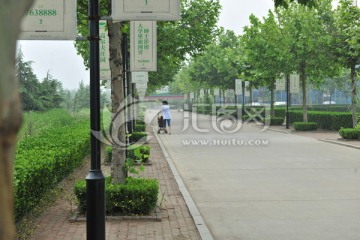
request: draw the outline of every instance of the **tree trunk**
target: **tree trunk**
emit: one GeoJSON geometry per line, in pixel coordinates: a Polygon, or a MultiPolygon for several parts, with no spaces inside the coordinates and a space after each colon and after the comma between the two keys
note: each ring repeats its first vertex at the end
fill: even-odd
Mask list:
{"type": "Polygon", "coordinates": [[[13,181],[12,176],[13,168],[12,164],[14,157],[14,151],[17,138],[17,134],[22,122],[22,116],[21,103],[18,88],[18,84],[15,75],[15,71],[16,41],[20,32],[20,27],[22,18],[29,8],[33,1],[7,0],[0,0],[0,32],[2,33],[0,39],[0,50],[1,54],[0,63],[0,211],[1,215],[0,220],[0,240],[10,240],[15,239],[15,234],[13,194],[13,181]]]}
{"type": "Polygon", "coordinates": [[[109,19],[108,24],[108,28],[110,51],[110,59],[111,81],[112,116],[112,138],[117,143],[113,145],[111,171],[112,181],[115,183],[124,183],[126,178],[125,163],[126,158],[125,151],[126,147],[125,126],[126,125],[125,118],[125,112],[124,105],[125,107],[124,94],[124,82],[123,61],[121,49],[122,43],[121,22],[113,22],[109,19]]]}
{"type": "Polygon", "coordinates": [[[306,95],[307,97],[306,90],[306,62],[301,62],[300,65],[300,80],[302,85],[303,97],[303,120],[304,122],[308,122],[307,106],[306,95]]]}
{"type": "Polygon", "coordinates": [[[351,83],[352,89],[351,93],[352,101],[351,105],[352,117],[353,127],[354,129],[357,125],[357,112],[356,114],[357,98],[356,81],[356,72],[355,65],[354,63],[351,67],[351,83]]]}
{"type": "Polygon", "coordinates": [[[275,94],[274,87],[271,87],[270,92],[270,103],[271,103],[270,107],[271,105],[270,110],[270,117],[275,117],[274,102],[275,98],[275,94]]]}

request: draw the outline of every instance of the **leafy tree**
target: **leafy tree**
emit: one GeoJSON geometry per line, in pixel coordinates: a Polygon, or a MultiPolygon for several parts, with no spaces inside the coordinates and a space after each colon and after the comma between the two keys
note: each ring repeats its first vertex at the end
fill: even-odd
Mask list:
{"type": "Polygon", "coordinates": [[[241,50],[239,38],[235,34],[233,31],[225,31],[221,30],[221,32],[214,43],[208,45],[203,55],[198,56],[194,58],[189,67],[189,74],[193,82],[198,82],[201,84],[201,88],[219,88],[223,90],[234,88],[234,80],[238,77],[240,73],[239,71],[241,64],[240,54],[241,50]]]}
{"type": "Polygon", "coordinates": [[[249,79],[245,78],[246,80],[250,80],[254,86],[266,86],[271,91],[271,116],[274,116],[274,99],[276,79],[280,77],[284,73],[286,73],[286,69],[288,66],[288,57],[284,50],[285,44],[285,40],[276,22],[274,14],[270,11],[267,17],[262,22],[252,14],[250,17],[251,26],[244,29],[245,33],[242,38],[246,54],[246,61],[252,68],[251,74],[252,72],[253,77],[249,79]]]}
{"type": "Polygon", "coordinates": [[[275,6],[276,7],[282,7],[287,8],[289,7],[289,3],[296,2],[303,5],[311,7],[313,7],[317,6],[317,2],[320,0],[274,0],[275,6]]]}
{"type": "Polygon", "coordinates": [[[352,111],[353,127],[356,127],[357,123],[357,117],[356,108],[357,102],[356,77],[358,73],[356,71],[356,65],[360,64],[360,9],[356,6],[354,6],[352,0],[341,0],[336,11],[336,30],[334,38],[336,41],[336,47],[335,51],[343,66],[350,69],[351,89],[352,102],[351,107],[352,111]]]}
{"type": "Polygon", "coordinates": [[[307,122],[306,89],[306,84],[308,80],[314,83],[315,85],[322,81],[325,77],[335,75],[338,71],[338,66],[336,63],[335,57],[332,53],[331,46],[332,37],[327,28],[323,17],[325,12],[331,15],[331,1],[323,1],[315,8],[308,8],[308,7],[295,4],[291,4],[288,9],[278,9],[277,12],[279,22],[288,39],[286,43],[288,42],[287,49],[291,57],[290,61],[291,65],[296,68],[296,72],[300,75],[300,79],[303,93],[303,121],[307,122]]]}
{"type": "MultiPolygon", "coordinates": [[[[169,82],[180,68],[182,61],[185,60],[187,54],[191,55],[195,55],[202,51],[204,46],[212,40],[212,36],[218,18],[220,6],[218,0],[182,0],[181,22],[159,22],[158,27],[158,72],[149,74],[149,88],[154,89],[169,82]]],[[[107,20],[110,45],[110,67],[111,71],[112,107],[113,115],[117,117],[113,123],[116,130],[115,136],[121,142],[125,142],[125,128],[123,115],[116,112],[121,108],[121,104],[124,100],[123,84],[124,78],[122,61],[123,34],[126,30],[125,23],[107,20]]],[[[115,182],[125,182],[124,164],[125,162],[125,150],[116,147],[113,151],[113,167],[112,175],[115,182]]],[[[78,30],[82,36],[88,36],[87,13],[87,1],[83,0],[78,1],[78,30]]],[[[84,59],[85,64],[88,66],[89,60],[88,43],[76,43],[77,51],[84,59]]],[[[112,0],[100,0],[101,15],[111,15],[109,11],[112,0]]]]}
{"type": "Polygon", "coordinates": [[[76,91],[74,99],[74,111],[79,110],[85,108],[89,109],[90,107],[90,89],[89,85],[86,85],[81,81],[77,90],[76,91]]]}
{"type": "Polygon", "coordinates": [[[40,84],[40,93],[39,98],[42,102],[43,107],[46,109],[57,108],[61,107],[61,103],[63,102],[62,90],[63,91],[62,83],[56,79],[48,72],[47,75],[40,84]]]}
{"type": "Polygon", "coordinates": [[[20,86],[20,93],[22,101],[23,108],[25,111],[32,110],[43,110],[43,106],[41,101],[38,97],[40,88],[40,83],[35,75],[31,66],[32,62],[30,61],[25,61],[23,54],[21,49],[20,49],[17,56],[16,61],[17,72],[16,73],[20,86]]]}

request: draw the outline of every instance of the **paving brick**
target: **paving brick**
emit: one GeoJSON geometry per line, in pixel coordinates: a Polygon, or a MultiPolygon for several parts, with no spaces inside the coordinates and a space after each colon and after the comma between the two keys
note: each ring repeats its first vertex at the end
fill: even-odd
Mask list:
{"type": "MultiPolygon", "coordinates": [[[[154,136],[148,143],[151,148],[151,155],[150,160],[153,165],[145,166],[145,171],[140,174],[147,178],[154,178],[158,179],[160,187],[159,201],[161,201],[160,211],[161,213],[161,222],[156,222],[145,217],[138,220],[106,220],[106,239],[111,240],[119,240],[124,239],[129,240],[133,239],[140,240],[185,240],[190,239],[197,240],[201,239],[177,184],[169,166],[159,145],[159,144],[154,136]]],[[[70,197],[64,197],[60,199],[41,216],[36,219],[36,225],[39,225],[28,239],[41,240],[57,240],[79,240],[86,239],[86,222],[80,222],[70,223],[69,220],[74,208],[69,201],[70,197]]],[[[89,162],[82,168],[84,179],[87,174],[89,169],[89,162]]],[[[71,195],[74,189],[70,189],[63,195],[71,195]]]]}

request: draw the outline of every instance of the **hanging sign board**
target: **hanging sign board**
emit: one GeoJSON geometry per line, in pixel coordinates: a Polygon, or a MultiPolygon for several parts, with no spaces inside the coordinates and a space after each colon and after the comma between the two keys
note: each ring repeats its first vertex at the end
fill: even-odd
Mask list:
{"type": "Polygon", "coordinates": [[[152,21],[132,21],[130,28],[131,33],[130,34],[130,71],[157,71],[157,39],[156,22],[152,21]]]}
{"type": "Polygon", "coordinates": [[[99,55],[100,65],[100,79],[103,80],[111,80],[111,74],[109,60],[109,43],[108,32],[106,26],[106,21],[100,19],[99,24],[99,32],[100,38],[99,51],[100,57],[99,55]]]}
{"type": "Polygon", "coordinates": [[[147,87],[147,82],[137,82],[136,85],[136,89],[146,89],[147,87]]]}
{"type": "Polygon", "coordinates": [[[300,91],[300,84],[299,75],[297,74],[291,74],[290,77],[290,93],[299,93],[300,91]]]}
{"type": "Polygon", "coordinates": [[[132,83],[139,83],[148,82],[148,72],[132,72],[131,75],[131,79],[132,83]]]}
{"type": "Polygon", "coordinates": [[[250,97],[250,91],[249,87],[250,83],[249,81],[245,81],[245,95],[246,97],[250,97]]]}
{"type": "Polygon", "coordinates": [[[286,82],[285,78],[280,78],[282,79],[277,79],[276,82],[276,90],[283,91],[285,90],[286,86],[286,82]]]}
{"type": "Polygon", "coordinates": [[[175,21],[180,20],[180,0],[112,0],[112,19],[116,21],[134,21],[138,20],[159,21],[175,21]]]}
{"type": "Polygon", "coordinates": [[[77,33],[76,0],[36,0],[23,19],[21,29],[22,27],[22,31],[19,40],[75,40],[77,33]]]}
{"type": "Polygon", "coordinates": [[[235,94],[237,95],[241,95],[242,93],[242,80],[240,79],[235,79],[235,94]]]}
{"type": "Polygon", "coordinates": [[[220,91],[219,88],[215,88],[214,90],[214,94],[215,96],[219,96],[220,95],[220,91]]]}

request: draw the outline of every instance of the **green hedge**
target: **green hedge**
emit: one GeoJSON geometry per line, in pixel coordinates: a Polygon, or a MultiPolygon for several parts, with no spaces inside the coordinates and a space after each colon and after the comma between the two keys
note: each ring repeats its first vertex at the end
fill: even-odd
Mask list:
{"type": "Polygon", "coordinates": [[[283,124],[284,122],[284,118],[278,117],[270,117],[272,118],[267,118],[266,117],[265,122],[268,122],[269,121],[271,126],[279,126],[283,124]]]}
{"type": "MultiPolygon", "coordinates": [[[[127,178],[125,184],[112,184],[110,178],[106,178],[105,183],[106,206],[106,210],[107,214],[111,214],[132,215],[136,214],[141,215],[145,215],[147,214],[156,207],[157,200],[159,191],[159,184],[157,179],[129,178],[127,178]]],[[[79,205],[79,210],[82,214],[86,212],[86,180],[81,180],[76,183],[74,191],[79,205]]]]}
{"type": "Polygon", "coordinates": [[[339,134],[342,138],[347,139],[360,139],[360,128],[342,128],[339,130],[339,134]]]}
{"type": "Polygon", "coordinates": [[[82,121],[70,126],[50,129],[36,136],[27,138],[20,142],[17,147],[14,174],[15,202],[15,215],[17,220],[27,213],[38,203],[45,192],[52,188],[71,172],[75,168],[81,164],[83,159],[89,152],[90,140],[89,121],[82,121]]]}
{"type": "Polygon", "coordinates": [[[146,130],[146,125],[144,124],[136,124],[134,128],[134,132],[145,132],[146,130]]]}
{"type": "Polygon", "coordinates": [[[146,140],[148,135],[146,132],[134,132],[132,133],[131,133],[129,138],[130,142],[131,143],[135,143],[141,140],[142,139],[146,140]]]}
{"type": "Polygon", "coordinates": [[[317,130],[318,126],[319,125],[315,122],[294,122],[293,125],[295,130],[300,131],[308,131],[317,130]]]}
{"type": "Polygon", "coordinates": [[[150,148],[149,146],[141,145],[131,145],[128,150],[127,153],[128,153],[127,158],[133,159],[134,160],[138,160],[142,162],[146,162],[149,160],[150,154],[150,148]]]}
{"type": "MultiPolygon", "coordinates": [[[[342,127],[347,128],[351,128],[352,126],[352,113],[330,112],[308,111],[308,121],[311,122],[315,122],[318,124],[318,128],[323,129],[334,130],[338,130],[342,127]]],[[[289,121],[291,124],[295,122],[303,122],[303,112],[301,111],[290,111],[289,114],[289,121]]]]}

